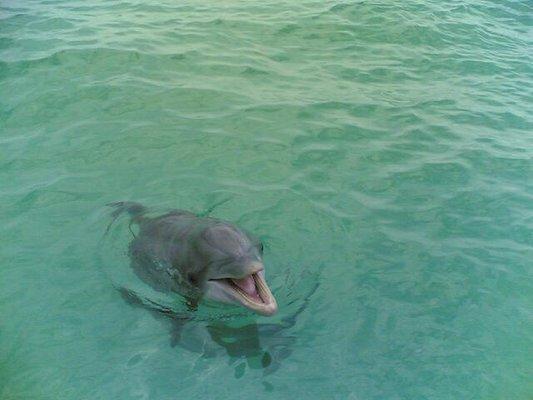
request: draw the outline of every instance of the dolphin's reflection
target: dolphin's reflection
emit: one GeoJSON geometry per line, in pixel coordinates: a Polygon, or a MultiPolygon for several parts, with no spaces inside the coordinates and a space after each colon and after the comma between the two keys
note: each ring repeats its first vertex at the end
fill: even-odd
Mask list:
{"type": "Polygon", "coordinates": [[[281,319],[279,323],[261,323],[251,322],[241,326],[233,326],[229,323],[222,320],[201,320],[195,319],[194,314],[180,314],[168,308],[140,297],[136,293],[124,288],[118,288],[121,295],[129,304],[149,310],[154,317],[170,325],[171,347],[179,346],[193,352],[198,353],[204,358],[218,357],[225,352],[228,357],[228,364],[235,367],[235,378],[243,377],[247,367],[254,370],[262,370],[265,376],[275,372],[290,355],[297,338],[291,331],[296,322],[298,317],[306,308],[311,297],[318,287],[317,282],[297,310],[289,316],[281,319]]]}

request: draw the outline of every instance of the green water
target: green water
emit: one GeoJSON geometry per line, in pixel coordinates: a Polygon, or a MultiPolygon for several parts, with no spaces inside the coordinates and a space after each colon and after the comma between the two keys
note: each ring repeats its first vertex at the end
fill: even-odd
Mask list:
{"type": "MultiPolygon", "coordinates": [[[[198,2],[3,0],[0,7],[0,392],[1,400],[89,399],[531,399],[533,395],[533,279],[533,7],[531,1],[408,1],[198,2]],[[199,212],[223,201],[212,214],[248,228],[264,240],[268,277],[281,309],[274,319],[255,317],[258,327],[274,324],[258,336],[243,329],[228,339],[243,344],[234,353],[205,332],[210,323],[200,319],[188,324],[180,344],[173,343],[170,323],[125,301],[112,286],[118,284],[143,286],[130,275],[126,253],[129,231],[122,220],[103,238],[109,218],[105,203],[132,199],[161,210],[177,207],[199,212]],[[278,332],[282,319],[293,317],[292,324],[278,332]]],[[[227,322],[235,328],[254,319],[244,315],[227,322]]],[[[198,315],[210,314],[205,305],[198,315]]]]}

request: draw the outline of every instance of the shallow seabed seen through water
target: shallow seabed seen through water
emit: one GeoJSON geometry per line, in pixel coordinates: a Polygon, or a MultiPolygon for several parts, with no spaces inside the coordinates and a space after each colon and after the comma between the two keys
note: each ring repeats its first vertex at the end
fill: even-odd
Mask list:
{"type": "Polygon", "coordinates": [[[112,1],[3,0],[0,5],[0,393],[2,400],[161,399],[531,399],[533,359],[532,305],[533,215],[533,8],[529,1],[272,1],[112,1]],[[106,202],[137,200],[157,211],[180,207],[199,213],[214,207],[213,216],[230,220],[258,235],[264,241],[268,280],[279,303],[279,315],[269,319],[208,305],[201,306],[192,322],[184,324],[144,309],[115,288],[122,285],[169,307],[182,308],[181,299],[147,291],[130,271],[126,248],[131,237],[126,219],[121,219],[103,236],[110,219],[106,202]]]}

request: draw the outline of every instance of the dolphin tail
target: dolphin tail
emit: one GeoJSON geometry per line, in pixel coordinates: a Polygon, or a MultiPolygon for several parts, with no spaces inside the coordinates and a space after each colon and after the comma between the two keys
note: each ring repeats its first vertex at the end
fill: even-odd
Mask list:
{"type": "Polygon", "coordinates": [[[147,208],[141,204],[136,202],[124,201],[119,202],[115,202],[106,204],[108,206],[116,208],[111,214],[112,219],[108,226],[106,230],[106,235],[113,224],[122,213],[126,212],[130,217],[130,227],[132,223],[140,223],[144,219],[143,215],[147,212],[147,208]]]}

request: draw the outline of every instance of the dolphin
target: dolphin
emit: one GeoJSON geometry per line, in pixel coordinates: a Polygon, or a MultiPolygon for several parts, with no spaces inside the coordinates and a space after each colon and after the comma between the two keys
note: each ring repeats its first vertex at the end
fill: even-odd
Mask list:
{"type": "Polygon", "coordinates": [[[114,207],[112,224],[120,214],[127,212],[130,216],[130,231],[132,223],[138,225],[139,230],[129,245],[129,254],[135,273],[145,282],[157,290],[175,292],[185,297],[190,307],[195,308],[202,299],[237,305],[264,316],[270,316],[276,313],[278,308],[277,303],[265,279],[265,267],[262,259],[263,245],[259,240],[249,233],[229,222],[210,217],[205,217],[183,210],[174,210],[162,215],[154,217],[147,216],[147,209],[139,203],[129,202],[118,202],[109,204],[114,207]]]}

